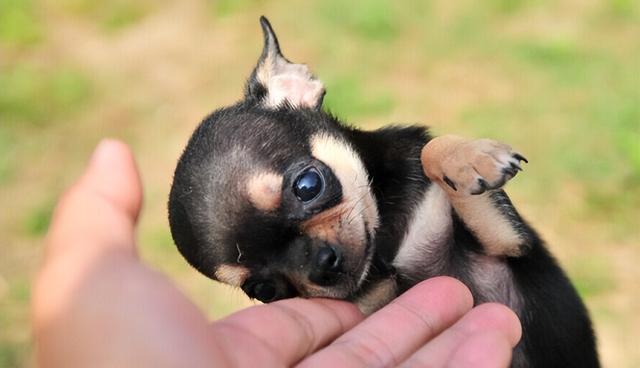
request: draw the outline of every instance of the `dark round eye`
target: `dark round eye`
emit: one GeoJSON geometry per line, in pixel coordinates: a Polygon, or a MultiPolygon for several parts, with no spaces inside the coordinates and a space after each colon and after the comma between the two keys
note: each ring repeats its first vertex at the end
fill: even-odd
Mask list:
{"type": "Polygon", "coordinates": [[[300,201],[304,202],[308,202],[316,198],[321,192],[323,188],[323,181],[321,175],[315,168],[311,168],[299,175],[294,182],[293,191],[295,195],[300,201]]]}
{"type": "Polygon", "coordinates": [[[252,293],[254,297],[262,302],[267,303],[275,299],[276,294],[276,290],[273,284],[265,282],[257,282],[253,287],[252,293]]]}

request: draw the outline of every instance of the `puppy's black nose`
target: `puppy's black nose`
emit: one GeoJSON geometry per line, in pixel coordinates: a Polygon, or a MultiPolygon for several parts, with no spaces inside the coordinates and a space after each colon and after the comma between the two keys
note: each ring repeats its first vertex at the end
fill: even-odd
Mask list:
{"type": "Polygon", "coordinates": [[[342,263],[342,256],[338,250],[331,246],[325,246],[318,250],[315,259],[313,269],[309,276],[310,281],[322,286],[334,285],[337,280],[338,273],[340,270],[342,263]]]}
{"type": "Polygon", "coordinates": [[[327,246],[320,249],[316,257],[316,267],[322,270],[335,272],[339,268],[341,260],[341,256],[336,249],[330,246],[327,246]]]}

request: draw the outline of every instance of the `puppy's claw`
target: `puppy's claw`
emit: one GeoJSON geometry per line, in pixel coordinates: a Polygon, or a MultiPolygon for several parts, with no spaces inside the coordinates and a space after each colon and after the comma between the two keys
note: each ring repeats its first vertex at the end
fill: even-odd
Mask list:
{"type": "Polygon", "coordinates": [[[486,190],[490,188],[490,186],[487,181],[483,178],[478,178],[478,183],[483,190],[486,190]]]}
{"type": "Polygon", "coordinates": [[[436,182],[446,191],[448,195],[458,197],[468,195],[477,195],[496,190],[502,187],[511,179],[518,175],[519,171],[523,171],[522,161],[529,162],[525,157],[507,145],[488,139],[469,140],[453,136],[445,136],[432,139],[422,151],[422,160],[431,163],[423,167],[427,176],[431,181],[436,182]]]}
{"type": "Polygon", "coordinates": [[[443,179],[444,182],[455,191],[457,191],[457,189],[454,182],[449,178],[446,176],[444,176],[443,179]]]}
{"type": "Polygon", "coordinates": [[[523,162],[528,163],[528,161],[525,157],[518,153],[514,153],[513,156],[515,158],[520,161],[525,161],[523,162]]]}
{"type": "Polygon", "coordinates": [[[478,178],[477,181],[479,188],[471,192],[472,195],[478,195],[484,193],[490,187],[486,180],[482,178],[478,178]]]}
{"type": "Polygon", "coordinates": [[[514,177],[517,173],[518,170],[522,170],[512,165],[514,164],[511,164],[511,168],[508,168],[506,167],[502,169],[502,173],[505,175],[510,177],[510,178],[514,177]]]}

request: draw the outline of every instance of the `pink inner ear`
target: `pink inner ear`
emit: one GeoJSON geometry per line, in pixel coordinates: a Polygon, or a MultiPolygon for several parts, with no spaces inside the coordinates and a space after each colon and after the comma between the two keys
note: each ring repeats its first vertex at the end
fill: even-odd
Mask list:
{"type": "Polygon", "coordinates": [[[322,83],[313,77],[306,66],[299,64],[287,64],[280,67],[278,71],[271,77],[268,83],[268,94],[266,103],[268,106],[275,107],[281,104],[286,100],[294,107],[309,107],[313,108],[317,106],[324,92],[324,87],[322,83]]]}
{"type": "Polygon", "coordinates": [[[292,105],[298,107],[315,107],[319,100],[323,91],[323,86],[319,81],[306,79],[296,75],[286,74],[272,78],[269,88],[269,104],[274,106],[281,104],[285,99],[292,105]]]}

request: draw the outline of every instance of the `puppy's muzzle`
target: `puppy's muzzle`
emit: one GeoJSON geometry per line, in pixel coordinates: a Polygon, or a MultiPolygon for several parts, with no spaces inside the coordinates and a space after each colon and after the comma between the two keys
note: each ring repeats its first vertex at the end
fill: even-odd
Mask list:
{"type": "Polygon", "coordinates": [[[340,251],[331,245],[327,245],[319,249],[316,254],[313,264],[313,267],[309,275],[309,280],[314,283],[320,286],[330,286],[336,284],[340,275],[342,272],[343,257],[340,251]]]}

